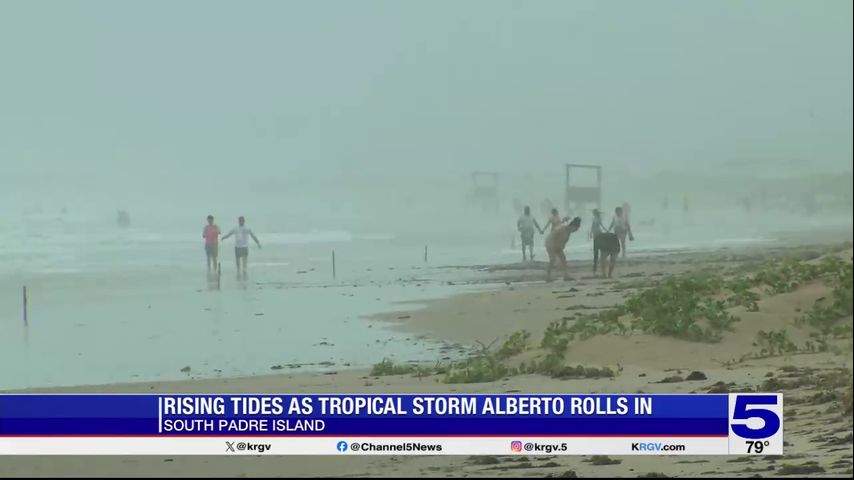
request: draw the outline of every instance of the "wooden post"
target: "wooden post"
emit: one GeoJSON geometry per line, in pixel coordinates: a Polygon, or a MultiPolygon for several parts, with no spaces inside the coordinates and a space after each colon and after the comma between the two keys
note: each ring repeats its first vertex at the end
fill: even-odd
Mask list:
{"type": "Polygon", "coordinates": [[[427,245],[425,245],[424,250],[424,263],[427,263],[428,259],[428,249],[427,245]]]}
{"type": "Polygon", "coordinates": [[[568,211],[569,207],[570,199],[570,165],[566,163],[565,169],[566,167],[565,180],[565,189],[564,208],[564,212],[568,211]]]}
{"type": "Polygon", "coordinates": [[[217,267],[217,290],[221,290],[221,262],[218,262],[217,267]]]}
{"type": "Polygon", "coordinates": [[[23,318],[24,326],[28,328],[28,308],[27,287],[23,286],[22,290],[23,304],[23,318]]]}
{"type": "Polygon", "coordinates": [[[337,278],[336,277],[336,267],[335,256],[335,252],[333,249],[332,254],[332,267],[333,279],[337,278]]]}

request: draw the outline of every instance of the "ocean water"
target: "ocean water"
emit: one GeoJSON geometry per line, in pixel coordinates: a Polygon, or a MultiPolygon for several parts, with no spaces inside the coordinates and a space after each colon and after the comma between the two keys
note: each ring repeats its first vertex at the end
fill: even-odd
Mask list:
{"type": "Polygon", "coordinates": [[[407,247],[387,234],[324,231],[300,233],[258,232],[264,249],[251,249],[249,280],[236,279],[232,242],[221,245],[222,289],[210,289],[200,232],[160,232],[143,228],[120,230],[112,226],[41,224],[31,231],[5,232],[0,254],[0,368],[0,389],[123,382],[273,373],[272,366],[284,366],[283,371],[328,370],[367,366],[389,357],[400,361],[436,359],[440,343],[392,331],[381,322],[362,317],[396,308],[395,303],[448,296],[461,288],[444,285],[436,269],[423,262],[423,247],[407,247]],[[22,286],[27,285],[28,318],[25,326],[22,314],[22,286]],[[332,271],[332,250],[336,253],[335,277],[332,271]],[[192,367],[189,374],[179,371],[186,366],[192,367]]]}
{"type": "MultiPolygon", "coordinates": [[[[448,234],[402,235],[388,232],[339,229],[293,231],[253,225],[264,249],[250,248],[250,279],[244,283],[235,279],[233,244],[229,240],[219,247],[223,273],[221,290],[211,290],[205,272],[200,223],[191,228],[169,224],[142,223],[125,230],[108,221],[31,213],[19,222],[0,226],[0,389],[262,374],[278,371],[335,370],[367,366],[389,357],[398,360],[434,360],[441,355],[438,341],[397,332],[363,316],[400,308],[396,303],[439,298],[476,287],[446,285],[460,271],[441,267],[520,261],[514,218],[504,225],[465,229],[464,220],[448,234]],[[22,322],[22,286],[28,290],[28,322],[22,322]],[[335,278],[331,265],[335,253],[335,278]]],[[[850,223],[850,215],[832,219],[792,219],[783,214],[776,216],[707,212],[693,216],[675,214],[650,220],[633,219],[636,241],[629,245],[629,254],[651,254],[679,250],[704,250],[772,242],[788,230],[805,231],[850,223]]],[[[569,259],[588,259],[591,244],[586,237],[590,219],[586,219],[582,230],[571,238],[567,251],[569,259]]],[[[540,260],[547,257],[538,236],[536,252],[540,260]]]]}

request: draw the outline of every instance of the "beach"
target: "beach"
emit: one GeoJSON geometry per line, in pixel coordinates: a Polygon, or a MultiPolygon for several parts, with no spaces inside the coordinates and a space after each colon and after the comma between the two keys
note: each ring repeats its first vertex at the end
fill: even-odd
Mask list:
{"type": "Polygon", "coordinates": [[[527,347],[505,361],[513,371],[492,382],[448,383],[444,374],[371,375],[370,369],[330,367],[320,371],[291,371],[251,376],[33,389],[29,392],[144,393],[513,393],[672,393],[748,391],[783,392],[786,443],[783,457],[622,457],[596,461],[583,457],[306,457],[92,457],[6,458],[0,465],[0,475],[69,476],[80,475],[225,476],[506,476],[557,477],[666,475],[671,476],[782,476],[800,472],[807,475],[850,477],[852,465],[851,383],[852,355],[850,335],[830,339],[824,349],[805,350],[813,336],[797,318],[833,293],[826,280],[813,279],[780,294],[758,289],[756,309],[738,305],[726,308],[738,321],[715,342],[694,341],[637,331],[626,334],[604,333],[571,342],[563,357],[565,364],[609,369],[614,375],[600,378],[557,377],[525,371],[524,365],[534,365],[544,357],[539,342],[555,320],[570,324],[587,315],[613,308],[659,281],[703,269],[736,279],[780,258],[817,265],[830,256],[850,264],[852,249],[835,235],[824,242],[778,244],[695,252],[637,254],[618,264],[613,280],[594,276],[589,262],[576,256],[570,263],[570,281],[542,282],[542,265],[517,263],[448,267],[432,281],[451,287],[466,287],[451,296],[396,302],[389,311],[364,315],[364,320],[404,342],[415,338],[443,344],[430,358],[395,356],[394,363],[451,364],[462,355],[490,346],[493,351],[520,329],[531,333],[527,347]],[[760,332],[784,330],[797,351],[761,355],[756,341],[760,332]]]}
{"type": "MultiPolygon", "coordinates": [[[[854,476],[854,356],[852,132],[852,2],[786,2],[420,1],[114,2],[102,0],[47,2],[0,0],[0,56],[3,60],[0,128],[0,396],[0,442],[0,452],[63,453],[59,456],[0,456],[0,477],[673,477],[854,476]],[[376,435],[406,432],[391,416],[377,423],[355,412],[308,412],[308,405],[254,418],[267,399],[237,400],[232,413],[254,416],[225,424],[235,434],[311,432],[319,448],[295,435],[277,446],[238,441],[233,456],[181,456],[162,438],[142,440],[163,450],[121,450],[171,456],[108,456],[112,433],[149,432],[154,418],[138,418],[126,405],[41,405],[31,393],[108,394],[502,394],[499,404],[560,403],[525,393],[569,395],[568,427],[504,404],[505,427],[484,418],[422,416],[412,421],[478,454],[514,452],[519,455],[413,456],[437,451],[417,445],[365,446],[355,437],[334,440],[326,456],[276,456],[272,454],[326,452],[325,439],[357,427],[376,435]],[[503,430],[552,434],[568,447],[639,455],[569,456],[534,437],[505,442],[503,430]],[[751,451],[751,456],[662,456],[657,453],[724,451],[724,400],[731,402],[727,452],[751,451]],[[714,412],[648,394],[708,393],[714,412]],[[618,251],[613,277],[593,268],[594,255],[618,251]],[[91,445],[62,437],[47,451],[51,431],[98,435],[91,445]],[[777,438],[763,437],[783,409],[783,456],[777,438]],[[491,433],[496,446],[468,442],[469,434],[491,433]],[[104,428],[83,419],[88,407],[102,417],[104,428]],[[51,418],[26,420],[42,410],[55,412],[51,418]],[[68,456],[90,446],[98,456],[68,456]],[[771,407],[761,393],[784,399],[771,407]],[[650,439],[622,434],[654,433],[650,439]]],[[[224,398],[187,402],[145,395],[126,400],[158,403],[158,432],[194,435],[226,416],[224,398]]]]}
{"type": "MultiPolygon", "coordinates": [[[[8,238],[0,247],[0,363],[25,362],[29,368],[0,370],[0,389],[15,389],[261,375],[279,370],[302,372],[366,368],[384,359],[426,361],[462,353],[455,344],[470,345],[476,339],[470,322],[446,323],[411,318],[414,329],[400,329],[396,322],[369,322],[365,318],[396,310],[418,308],[431,300],[448,298],[498,287],[542,282],[544,252],[541,236],[535,241],[536,264],[521,264],[515,232],[504,237],[498,234],[506,226],[489,217],[486,229],[460,230],[452,235],[427,229],[418,234],[363,229],[286,231],[266,216],[252,223],[264,247],[250,249],[248,282],[235,279],[233,244],[229,239],[220,246],[221,286],[205,279],[201,231],[136,215],[133,227],[119,230],[109,222],[84,215],[55,218],[47,213],[39,217],[25,217],[20,229],[4,231],[8,238]],[[22,318],[22,288],[27,287],[28,320],[22,318]]],[[[758,245],[784,245],[822,242],[850,236],[850,229],[774,231],[785,222],[736,228],[741,219],[706,213],[721,229],[687,224],[672,232],[662,225],[643,227],[643,238],[630,246],[629,259],[620,266],[624,281],[647,270],[652,278],[688,269],[712,252],[748,251],[758,245]],[[639,258],[663,260],[635,265],[639,258]]],[[[566,249],[575,280],[588,283],[591,243],[583,233],[572,238],[566,249]]],[[[521,290],[501,295],[513,304],[510,310],[546,308],[535,298],[516,305],[521,290]]],[[[518,329],[516,318],[501,315],[502,333],[518,329]]],[[[593,306],[607,305],[607,295],[586,299],[593,306]]]]}

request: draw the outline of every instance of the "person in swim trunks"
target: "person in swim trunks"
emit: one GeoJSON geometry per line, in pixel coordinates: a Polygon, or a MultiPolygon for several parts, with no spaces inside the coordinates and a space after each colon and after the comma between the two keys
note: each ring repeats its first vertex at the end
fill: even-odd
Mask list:
{"type": "Polygon", "coordinates": [[[546,238],[545,244],[549,257],[549,263],[547,269],[547,273],[546,282],[551,281],[551,272],[555,261],[559,261],[562,267],[564,280],[569,280],[567,273],[567,264],[564,249],[572,232],[577,231],[581,225],[581,217],[576,217],[570,222],[565,224],[566,218],[562,220],[560,224],[556,226],[553,224],[552,229],[546,238]]]}
{"type": "Polygon", "coordinates": [[[530,258],[533,262],[534,257],[533,250],[533,243],[535,228],[542,236],[543,232],[535,219],[531,216],[530,207],[525,205],[524,209],[524,213],[517,222],[517,228],[521,235],[523,259],[523,262],[527,260],[525,248],[528,247],[530,254],[530,258]]]}
{"type": "Polygon", "coordinates": [[[204,226],[202,236],[205,241],[205,249],[207,260],[207,271],[209,275],[217,265],[219,236],[221,232],[219,227],[214,222],[214,217],[211,215],[207,215],[207,225],[204,226]]]}
{"type": "Polygon", "coordinates": [[[250,228],[245,226],[245,218],[241,215],[238,220],[239,225],[221,238],[224,240],[233,235],[235,236],[235,257],[236,261],[238,278],[247,276],[247,265],[249,245],[248,240],[250,236],[259,248],[261,248],[261,244],[250,228]]]}
{"type": "Polygon", "coordinates": [[[602,260],[602,276],[611,278],[618,257],[620,252],[620,241],[617,234],[609,232],[603,232],[598,234],[594,238],[594,256],[593,273],[596,274],[597,267],[600,255],[602,260]],[[608,271],[606,276],[606,264],[608,264],[608,271]]]}

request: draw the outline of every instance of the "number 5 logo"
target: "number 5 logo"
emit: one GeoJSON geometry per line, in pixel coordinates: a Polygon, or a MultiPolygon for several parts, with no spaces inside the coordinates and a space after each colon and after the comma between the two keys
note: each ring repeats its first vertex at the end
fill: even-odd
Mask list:
{"type": "Polygon", "coordinates": [[[740,437],[748,439],[764,439],[772,436],[779,431],[781,424],[780,419],[776,412],[771,410],[759,407],[757,406],[778,406],[778,397],[775,395],[737,395],[732,416],[731,427],[732,431],[740,437]],[[749,428],[746,421],[753,418],[758,418],[762,420],[764,424],[761,428],[755,429],[749,428]],[[736,420],[743,420],[743,422],[735,423],[736,420]]]}

